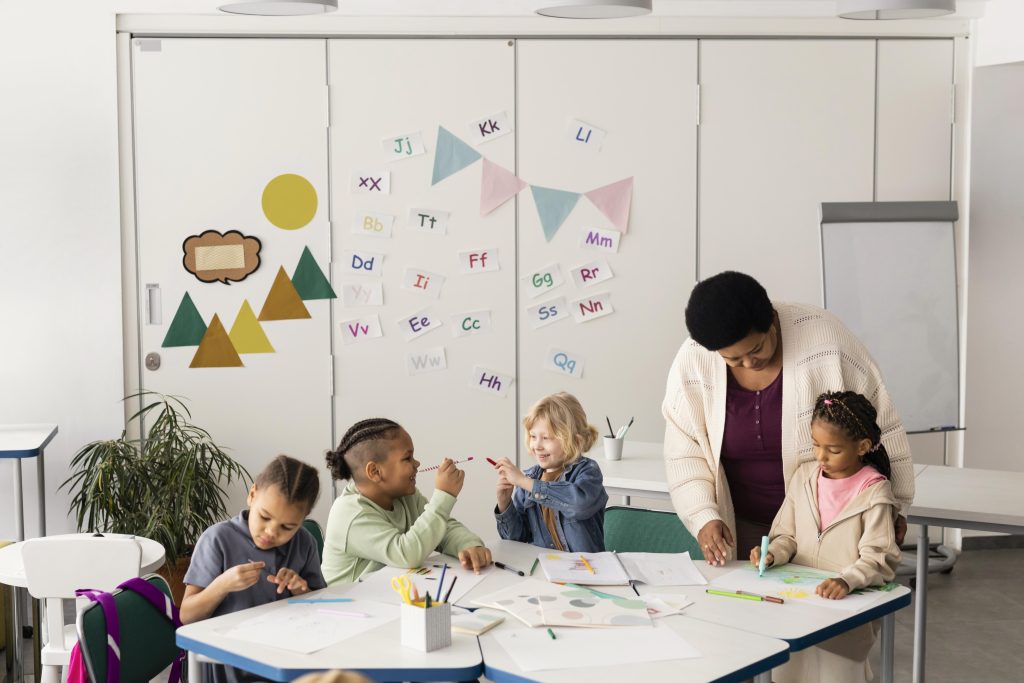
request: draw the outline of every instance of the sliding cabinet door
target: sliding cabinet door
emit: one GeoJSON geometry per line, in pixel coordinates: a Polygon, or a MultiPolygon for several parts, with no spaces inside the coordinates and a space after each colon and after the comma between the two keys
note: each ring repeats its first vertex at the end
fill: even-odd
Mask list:
{"type": "MultiPolygon", "coordinates": [[[[518,42],[519,176],[532,186],[519,196],[519,252],[520,414],[543,395],[564,389],[579,397],[592,423],[606,434],[605,415],[618,427],[635,416],[628,440],[660,443],[665,431],[660,409],[667,373],[685,334],[683,310],[695,277],[696,157],[696,41],[681,40],[534,40],[518,42]],[[601,188],[632,178],[632,193],[601,188]],[[557,266],[562,284],[548,287],[543,278],[557,266]],[[557,226],[558,211],[570,206],[564,222],[557,226]],[[618,218],[617,211],[628,205],[628,220],[618,218]],[[553,194],[550,190],[581,194],[572,205],[572,195],[553,194]]],[[[523,463],[532,462],[522,447],[523,463]]]]}
{"type": "Polygon", "coordinates": [[[819,213],[821,202],[871,201],[873,180],[875,40],[807,40],[701,40],[700,47],[701,117],[700,128],[699,275],[702,279],[724,270],[739,270],[758,278],[773,299],[821,303],[819,213]]]}
{"type": "MultiPolygon", "coordinates": [[[[512,457],[515,445],[515,202],[509,201],[487,215],[481,215],[481,183],[484,161],[512,171],[515,164],[514,48],[507,40],[409,39],[356,39],[329,41],[331,124],[330,143],[334,274],[339,296],[334,307],[337,398],[334,415],[338,439],[357,420],[379,416],[393,418],[408,429],[423,469],[446,458],[475,460],[463,464],[468,475],[454,515],[486,538],[495,534],[493,516],[495,474],[483,458],[512,457]],[[435,160],[438,164],[438,182],[433,184],[435,160]]],[[[416,484],[429,498],[434,488],[434,471],[423,471],[416,484]]]]}
{"type": "MultiPolygon", "coordinates": [[[[331,366],[328,304],[316,271],[325,267],[329,256],[325,42],[321,40],[177,39],[133,39],[132,63],[141,353],[150,363],[141,370],[140,388],[187,397],[193,419],[255,475],[273,457],[284,452],[323,469],[322,451],[330,445],[331,366]]],[[[244,488],[231,489],[231,512],[244,506],[244,488]]],[[[323,521],[330,497],[325,494],[313,516],[323,521]]]]}

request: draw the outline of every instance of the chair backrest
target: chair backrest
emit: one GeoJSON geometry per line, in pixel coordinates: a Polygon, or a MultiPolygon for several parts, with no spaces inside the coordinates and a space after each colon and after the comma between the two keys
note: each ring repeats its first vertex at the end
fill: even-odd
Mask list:
{"type": "Polygon", "coordinates": [[[74,598],[76,589],[92,589],[110,591],[126,579],[139,576],[141,563],[141,547],[134,539],[101,537],[76,536],[72,537],[46,537],[31,539],[24,543],[22,554],[28,589],[31,595],[37,599],[54,598],[69,599],[74,598]]]}
{"type": "Polygon", "coordinates": [[[637,508],[613,506],[606,509],[604,521],[604,537],[606,550],[618,552],[641,552],[680,553],[689,551],[693,560],[703,559],[699,544],[686,529],[675,513],[637,508]]]}
{"type": "Polygon", "coordinates": [[[124,580],[139,576],[141,563],[141,547],[134,539],[122,538],[77,536],[31,538],[22,545],[22,556],[29,594],[45,603],[48,643],[63,643],[63,599],[74,599],[76,589],[112,590],[124,580]]]}
{"type": "MultiPolygon", "coordinates": [[[[175,641],[175,627],[167,616],[135,591],[119,589],[113,593],[120,627],[120,667],[122,683],[141,683],[153,679],[173,662],[179,651],[175,641]]],[[[107,683],[107,624],[101,604],[93,602],[79,610],[76,624],[83,661],[92,683],[107,683]]],[[[150,574],[143,578],[168,596],[172,595],[170,588],[162,576],[150,574]]]]}
{"type": "Polygon", "coordinates": [[[324,539],[322,528],[315,520],[307,518],[303,522],[302,526],[313,536],[317,544],[318,556],[322,563],[323,559],[324,539]]]}

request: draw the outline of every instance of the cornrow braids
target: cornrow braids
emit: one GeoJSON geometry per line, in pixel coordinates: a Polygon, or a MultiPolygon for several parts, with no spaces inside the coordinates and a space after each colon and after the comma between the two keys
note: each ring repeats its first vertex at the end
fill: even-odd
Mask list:
{"type": "Polygon", "coordinates": [[[345,457],[355,446],[362,443],[379,440],[389,440],[394,437],[401,428],[399,424],[387,418],[371,418],[357,422],[346,431],[336,449],[327,452],[326,457],[327,465],[334,480],[350,480],[353,476],[353,469],[345,457]]]}
{"type": "Polygon", "coordinates": [[[273,459],[257,476],[254,483],[257,489],[273,485],[277,486],[289,504],[304,504],[307,509],[307,513],[312,510],[318,498],[320,490],[319,475],[315,468],[298,460],[282,454],[273,459]]]}
{"type": "Polygon", "coordinates": [[[881,441],[881,430],[877,423],[877,411],[868,399],[859,393],[848,391],[840,392],[824,392],[816,400],[811,421],[819,420],[840,428],[853,440],[868,439],[873,446],[864,457],[865,461],[872,465],[886,478],[891,478],[891,466],[887,452],[881,441]]]}

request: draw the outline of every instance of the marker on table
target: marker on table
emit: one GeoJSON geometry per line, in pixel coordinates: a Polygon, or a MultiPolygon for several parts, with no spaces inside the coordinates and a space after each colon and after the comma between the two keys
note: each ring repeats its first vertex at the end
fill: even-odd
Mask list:
{"type": "MultiPolygon", "coordinates": [[[[419,470],[424,472],[426,471],[430,471],[438,469],[442,465],[438,464],[419,470]]],[[[454,460],[453,464],[460,464],[474,460],[473,455],[463,460],[455,461],[454,460]]]]}
{"type": "Polygon", "coordinates": [[[324,603],[336,603],[353,602],[353,599],[349,598],[288,598],[288,604],[301,604],[324,603]]]}
{"type": "Polygon", "coordinates": [[[768,602],[778,604],[783,604],[785,600],[772,596],[766,596],[740,591],[735,592],[712,589],[706,589],[706,593],[720,596],[731,597],[755,601],[768,602]]]}
{"type": "Polygon", "coordinates": [[[458,578],[458,575],[454,576],[452,581],[449,585],[449,587],[444,596],[442,602],[448,602],[451,593],[458,578]]]}
{"type": "Polygon", "coordinates": [[[761,595],[759,594],[741,590],[737,590],[736,592],[738,595],[742,595],[758,597],[764,601],[779,604],[784,604],[784,599],[775,596],[765,595],[761,595]]]}
{"type": "Polygon", "coordinates": [[[522,571],[511,567],[503,563],[498,561],[494,561],[494,565],[501,569],[517,574],[519,576],[525,576],[525,573],[522,571]]]}
{"type": "Polygon", "coordinates": [[[534,573],[539,563],[539,558],[536,558],[529,572],[529,574],[531,577],[534,573]]]}
{"type": "Polygon", "coordinates": [[[585,566],[590,574],[594,574],[596,573],[592,566],[588,561],[583,554],[580,554],[580,558],[582,562],[585,566]]]}
{"type": "Polygon", "coordinates": [[[551,628],[547,628],[547,632],[548,634],[552,640],[556,640],[556,637],[554,633],[551,628]]]}
{"type": "Polygon", "coordinates": [[[764,535],[762,538],[759,561],[758,562],[758,567],[759,577],[762,577],[764,573],[766,565],[766,556],[768,551],[769,539],[769,535],[764,535]]]}

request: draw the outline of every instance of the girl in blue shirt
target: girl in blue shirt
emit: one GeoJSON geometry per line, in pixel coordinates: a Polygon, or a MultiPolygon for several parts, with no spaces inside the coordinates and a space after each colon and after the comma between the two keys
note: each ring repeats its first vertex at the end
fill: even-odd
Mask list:
{"type": "Polygon", "coordinates": [[[599,466],[595,461],[582,455],[592,447],[599,433],[588,421],[583,408],[573,395],[562,392],[545,397],[533,405],[523,422],[529,451],[538,464],[523,472],[507,458],[500,459],[494,467],[499,473],[496,489],[497,503],[495,510],[498,531],[501,538],[530,543],[541,547],[570,552],[599,552],[604,550],[603,529],[604,511],[608,498],[599,466]]]}

